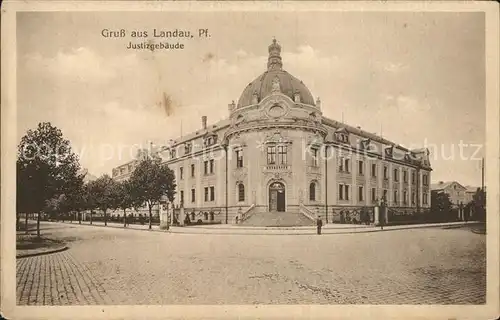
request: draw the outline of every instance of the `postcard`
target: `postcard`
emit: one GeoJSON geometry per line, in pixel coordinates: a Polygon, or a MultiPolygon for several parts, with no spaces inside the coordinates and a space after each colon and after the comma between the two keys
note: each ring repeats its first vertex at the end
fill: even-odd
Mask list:
{"type": "Polygon", "coordinates": [[[268,318],[360,318],[493,319],[499,314],[498,248],[499,132],[499,6],[493,3],[353,2],[5,2],[2,10],[2,316],[7,319],[268,318]]]}

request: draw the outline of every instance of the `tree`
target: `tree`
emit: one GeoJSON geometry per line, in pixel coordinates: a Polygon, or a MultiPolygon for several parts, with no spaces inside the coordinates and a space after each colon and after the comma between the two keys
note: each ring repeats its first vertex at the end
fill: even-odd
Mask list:
{"type": "Polygon", "coordinates": [[[90,197],[95,204],[95,207],[103,211],[104,217],[104,223],[107,227],[107,211],[110,209],[117,209],[117,201],[119,186],[117,182],[109,176],[110,175],[105,174],[89,184],[90,186],[90,197]]]}
{"type": "Polygon", "coordinates": [[[451,212],[452,207],[452,203],[450,200],[449,195],[443,192],[432,192],[431,195],[431,210],[435,216],[436,216],[441,219],[444,219],[449,218],[448,217],[451,212]]]}
{"type": "Polygon", "coordinates": [[[66,196],[64,194],[60,194],[46,201],[46,204],[43,211],[47,213],[48,213],[51,218],[52,219],[57,221],[60,219],[60,215],[64,212],[66,208],[67,200],[66,196]]]}
{"type": "Polygon", "coordinates": [[[124,227],[126,227],[126,210],[130,208],[135,207],[143,203],[137,203],[138,200],[133,197],[133,193],[132,186],[130,182],[126,180],[118,183],[118,190],[116,198],[117,202],[115,206],[123,210],[123,217],[124,227]]]}
{"type": "Polygon", "coordinates": [[[16,202],[17,206],[16,210],[17,214],[22,213],[38,213],[37,224],[37,235],[40,236],[40,214],[46,207],[47,201],[65,193],[68,187],[72,185],[78,177],[80,166],[77,156],[72,152],[70,142],[64,138],[61,130],[53,126],[49,122],[39,123],[35,130],[28,130],[21,140],[18,146],[17,168],[17,189],[18,193],[16,202]]]}
{"type": "Polygon", "coordinates": [[[486,217],[486,192],[480,188],[477,188],[476,192],[473,196],[473,199],[471,205],[473,209],[475,218],[481,221],[485,221],[486,217]]]}
{"type": "Polygon", "coordinates": [[[174,173],[166,164],[162,164],[161,159],[148,157],[140,162],[132,174],[130,180],[132,196],[136,201],[147,205],[149,212],[149,229],[152,229],[152,209],[155,205],[159,204],[161,199],[165,196],[172,202],[174,199],[176,183],[174,173]]]}
{"type": "Polygon", "coordinates": [[[84,187],[84,178],[85,174],[80,174],[68,184],[65,194],[65,202],[66,200],[65,206],[68,211],[76,211],[78,216],[79,223],[81,223],[81,212],[85,207],[85,200],[84,196],[85,192],[84,187]]]}
{"type": "Polygon", "coordinates": [[[96,195],[95,197],[94,191],[95,189],[93,185],[95,181],[90,181],[83,185],[82,200],[82,210],[86,211],[90,211],[90,224],[92,224],[92,218],[93,212],[97,207],[96,200],[95,202],[96,195]]]}

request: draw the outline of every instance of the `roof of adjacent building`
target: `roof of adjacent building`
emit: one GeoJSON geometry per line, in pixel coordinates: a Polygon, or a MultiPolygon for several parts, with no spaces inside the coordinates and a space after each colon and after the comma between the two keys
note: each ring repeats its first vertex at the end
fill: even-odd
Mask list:
{"type": "Polygon", "coordinates": [[[456,184],[465,189],[467,187],[465,187],[456,181],[441,181],[438,183],[431,184],[431,190],[435,190],[434,191],[447,189],[449,187],[454,184],[456,184]]]}

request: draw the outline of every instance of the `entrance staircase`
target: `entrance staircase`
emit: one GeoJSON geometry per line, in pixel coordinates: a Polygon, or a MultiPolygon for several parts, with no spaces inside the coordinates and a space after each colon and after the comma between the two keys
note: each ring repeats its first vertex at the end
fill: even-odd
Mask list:
{"type": "Polygon", "coordinates": [[[255,212],[250,216],[239,224],[237,225],[244,226],[267,227],[283,227],[306,226],[310,226],[315,225],[315,222],[308,218],[303,214],[298,212],[255,212]]]}

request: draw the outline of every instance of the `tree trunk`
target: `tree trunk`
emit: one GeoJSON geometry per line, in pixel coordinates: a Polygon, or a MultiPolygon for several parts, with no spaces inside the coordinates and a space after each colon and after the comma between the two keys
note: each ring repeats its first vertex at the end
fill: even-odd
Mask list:
{"type": "Polygon", "coordinates": [[[126,218],[127,220],[126,213],[126,209],[123,209],[124,217],[124,227],[128,226],[127,225],[126,222],[127,222],[126,218]]]}
{"type": "Polygon", "coordinates": [[[25,233],[28,234],[28,213],[25,213],[25,233]]]}
{"type": "Polygon", "coordinates": [[[81,224],[82,216],[80,211],[77,211],[78,218],[79,224],[81,224]]]}
{"type": "Polygon", "coordinates": [[[40,212],[38,212],[37,219],[37,237],[40,237],[40,220],[41,216],[40,212]]]}
{"type": "Polygon", "coordinates": [[[152,229],[152,203],[149,203],[148,207],[149,209],[149,229],[152,229]]]}
{"type": "Polygon", "coordinates": [[[106,211],[108,210],[104,209],[106,210],[103,210],[104,214],[104,225],[107,226],[107,215],[106,211]]]}
{"type": "Polygon", "coordinates": [[[92,222],[93,210],[90,210],[90,223],[92,226],[92,222]]]}

